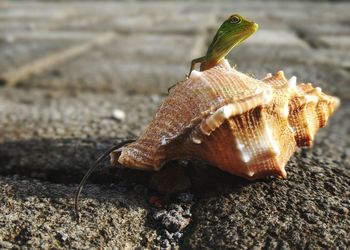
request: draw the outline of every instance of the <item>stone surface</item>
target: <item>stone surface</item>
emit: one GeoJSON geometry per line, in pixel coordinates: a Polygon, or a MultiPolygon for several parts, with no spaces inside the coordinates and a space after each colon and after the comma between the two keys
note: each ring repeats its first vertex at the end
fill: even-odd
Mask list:
{"type": "Polygon", "coordinates": [[[222,173],[210,174],[212,186],[208,187],[206,176],[202,177],[200,173],[195,174],[197,190],[196,194],[203,197],[196,203],[193,214],[194,223],[192,233],[187,239],[186,243],[192,250],[205,246],[209,248],[227,248],[254,247],[270,249],[291,248],[326,248],[330,246],[336,246],[340,248],[347,248],[350,243],[349,237],[350,179],[350,165],[349,150],[350,140],[347,135],[349,130],[348,120],[343,118],[350,116],[350,102],[345,102],[327,128],[323,130],[317,135],[315,144],[313,148],[300,150],[289,162],[286,168],[288,176],[286,180],[271,179],[252,183],[222,173]]]}
{"type": "Polygon", "coordinates": [[[120,142],[120,138],[135,137],[145,128],[160,101],[160,96],[129,95],[127,99],[123,98],[123,94],[107,94],[97,95],[89,93],[83,94],[72,93],[68,95],[64,92],[58,92],[42,90],[25,90],[9,88],[3,88],[0,94],[1,105],[0,110],[1,142],[0,146],[2,166],[0,170],[3,174],[17,173],[29,175],[33,177],[54,178],[72,181],[71,176],[76,181],[80,179],[82,174],[97,155],[108,148],[114,143],[120,142]],[[113,112],[117,107],[126,111],[125,121],[116,121],[113,117],[113,112]]]}
{"type": "Polygon", "coordinates": [[[0,249],[79,249],[83,248],[156,249],[225,249],[240,248],[290,249],[349,248],[350,244],[350,164],[350,61],[349,46],[350,4],[345,2],[239,1],[233,2],[152,2],[148,1],[106,2],[77,2],[67,1],[23,2],[1,1],[0,9],[0,98],[0,249]],[[267,73],[283,69],[287,77],[297,76],[299,81],[312,82],[326,92],[340,97],[342,104],[331,119],[329,126],[319,131],[313,149],[299,149],[287,165],[288,180],[279,180],[274,178],[252,182],[224,173],[201,162],[173,162],[181,168],[177,184],[172,172],[149,173],[126,169],[110,169],[107,161],[92,175],[80,198],[81,223],[77,225],[73,211],[73,199],[78,183],[96,158],[103,152],[124,139],[137,137],[152,118],[170,86],[185,77],[191,59],[202,56],[221,22],[232,12],[237,12],[258,22],[261,28],[256,35],[234,50],[228,57],[232,65],[236,64],[239,70],[261,78],[267,73]],[[116,119],[115,110],[123,111],[126,118],[116,119]]]}
{"type": "Polygon", "coordinates": [[[246,44],[248,44],[255,47],[266,46],[271,47],[282,46],[284,50],[285,49],[292,47],[307,48],[308,46],[306,42],[298,38],[295,33],[291,31],[289,32],[285,30],[268,30],[266,29],[259,32],[251,38],[247,40],[246,44]]]}
{"type": "Polygon", "coordinates": [[[8,34],[0,38],[0,55],[2,59],[0,63],[0,73],[3,77],[7,72],[16,69],[22,65],[26,64],[30,64],[31,62],[48,54],[59,51],[66,47],[75,44],[71,41],[56,41],[41,39],[37,40],[33,39],[23,41],[17,39],[16,35],[8,34]]]}
{"type": "Polygon", "coordinates": [[[23,246],[34,249],[43,249],[54,248],[58,249],[107,248],[131,249],[141,246],[148,248],[153,245],[149,243],[156,237],[155,230],[144,224],[147,218],[149,207],[145,200],[144,195],[131,192],[120,192],[115,186],[107,185],[88,185],[85,190],[86,195],[80,203],[82,215],[81,222],[77,224],[73,211],[73,197],[76,187],[71,185],[55,184],[19,177],[0,177],[1,196],[0,235],[0,247],[5,248],[16,248],[23,246]]]}
{"type": "Polygon", "coordinates": [[[327,45],[327,46],[331,48],[340,49],[349,50],[350,44],[350,35],[325,35],[327,36],[322,36],[320,37],[320,41],[327,45]]]}
{"type": "Polygon", "coordinates": [[[70,62],[63,63],[54,68],[54,72],[50,69],[37,76],[30,77],[26,80],[22,81],[20,85],[28,85],[43,88],[66,89],[80,89],[89,90],[116,91],[144,93],[157,93],[161,92],[166,93],[168,88],[177,81],[182,79],[192,57],[194,57],[193,42],[197,40],[194,36],[174,35],[166,35],[147,34],[141,35],[120,36],[108,45],[96,49],[90,53],[70,62]]]}

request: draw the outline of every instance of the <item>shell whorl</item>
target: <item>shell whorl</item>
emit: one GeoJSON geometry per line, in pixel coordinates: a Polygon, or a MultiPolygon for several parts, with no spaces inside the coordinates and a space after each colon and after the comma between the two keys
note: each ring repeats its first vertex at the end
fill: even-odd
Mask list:
{"type": "Polygon", "coordinates": [[[262,178],[269,175],[274,175],[286,177],[285,165],[298,146],[310,146],[318,128],[325,126],[329,117],[339,103],[339,99],[324,94],[319,88],[315,88],[310,84],[297,84],[295,76],[288,81],[281,70],[274,75],[268,74],[263,80],[258,80],[233,69],[225,59],[222,63],[204,72],[193,71],[189,78],[177,84],[171,91],[159,108],[153,120],[137,141],[126,146],[120,151],[112,152],[112,165],[121,164],[127,167],[148,170],[158,170],[168,161],[175,159],[201,159],[225,171],[250,179],[262,178]]]}

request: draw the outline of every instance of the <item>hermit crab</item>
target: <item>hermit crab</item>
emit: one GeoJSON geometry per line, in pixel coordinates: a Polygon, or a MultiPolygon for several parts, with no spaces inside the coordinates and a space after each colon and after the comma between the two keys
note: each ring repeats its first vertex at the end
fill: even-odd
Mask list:
{"type": "Polygon", "coordinates": [[[193,70],[187,78],[174,86],[162,103],[148,127],[137,140],[128,140],[111,149],[98,159],[96,163],[85,175],[79,187],[75,201],[75,208],[78,215],[78,199],[83,186],[91,172],[97,167],[97,163],[102,159],[109,156],[112,165],[142,170],[159,171],[167,162],[178,159],[197,159],[202,160],[229,173],[251,180],[274,176],[286,178],[287,174],[285,168],[287,162],[298,147],[312,146],[316,131],[327,124],[328,119],[340,103],[339,99],[322,92],[321,88],[315,87],[310,83],[298,83],[295,75],[289,79],[285,77],[283,71],[279,71],[273,75],[269,73],[265,78],[259,80],[240,72],[231,66],[226,59],[222,59],[214,66],[201,72],[193,70]]]}
{"type": "MultiPolygon", "coordinates": [[[[320,128],[325,126],[329,117],[339,104],[339,99],[323,93],[321,89],[309,83],[298,84],[295,75],[287,81],[282,70],[274,74],[267,74],[265,78],[261,80],[255,79],[231,67],[227,61],[223,60],[220,64],[208,70],[201,72],[194,70],[188,78],[176,85],[162,103],[148,127],[137,140],[126,141],[107,152],[100,159],[110,155],[112,165],[142,170],[155,171],[160,170],[164,164],[172,160],[181,159],[200,159],[229,173],[251,180],[262,178],[273,175],[283,178],[287,176],[285,166],[297,147],[311,146],[316,132],[320,128]]],[[[92,167],[81,182],[83,184],[92,171],[92,167]]],[[[82,188],[81,184],[76,201],[82,188]]]]}
{"type": "Polygon", "coordinates": [[[310,84],[297,84],[297,77],[291,77],[288,81],[281,70],[274,75],[267,75],[263,80],[257,80],[234,69],[226,61],[204,72],[193,71],[189,78],[182,82],[172,89],[169,95],[162,103],[153,120],[143,134],[135,142],[111,152],[111,162],[113,166],[121,165],[130,168],[145,170],[157,171],[168,161],[178,159],[201,159],[227,172],[252,180],[273,175],[286,178],[285,165],[298,146],[311,146],[316,132],[319,128],[325,126],[329,117],[338,105],[339,100],[323,93],[320,88],[314,87],[310,84]]]}

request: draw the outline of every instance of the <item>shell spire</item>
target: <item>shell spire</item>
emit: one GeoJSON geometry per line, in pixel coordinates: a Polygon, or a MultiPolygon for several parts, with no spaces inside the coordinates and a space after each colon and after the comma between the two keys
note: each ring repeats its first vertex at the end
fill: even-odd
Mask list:
{"type": "Polygon", "coordinates": [[[249,179],[257,179],[272,175],[286,178],[285,165],[298,146],[311,146],[315,134],[318,129],[325,126],[329,117],[340,103],[338,98],[324,94],[320,88],[315,88],[310,84],[297,84],[297,80],[294,76],[287,80],[284,75],[283,71],[278,71],[275,75],[269,74],[262,80],[255,79],[233,69],[225,59],[222,63],[204,72],[192,71],[190,77],[176,85],[171,91],[158,110],[153,120],[137,141],[111,153],[111,161],[114,166],[120,164],[126,167],[145,170],[159,170],[166,162],[176,159],[201,159],[229,173],[249,179]]]}

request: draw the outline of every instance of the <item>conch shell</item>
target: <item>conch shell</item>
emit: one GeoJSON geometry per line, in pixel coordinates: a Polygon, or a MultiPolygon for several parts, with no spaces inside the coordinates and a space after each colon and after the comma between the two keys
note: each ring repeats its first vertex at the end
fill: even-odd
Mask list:
{"type": "Polygon", "coordinates": [[[206,71],[201,72],[193,71],[189,78],[177,84],[162,103],[153,120],[138,140],[110,153],[112,165],[122,165],[129,168],[145,170],[159,170],[166,162],[176,159],[200,159],[229,173],[253,180],[273,175],[286,178],[285,166],[297,147],[312,145],[315,133],[320,128],[326,125],[328,118],[339,104],[339,99],[325,94],[319,87],[314,87],[310,84],[298,84],[294,76],[287,80],[281,70],[274,75],[269,74],[260,81],[233,69],[225,59],[222,63],[206,71]]]}

